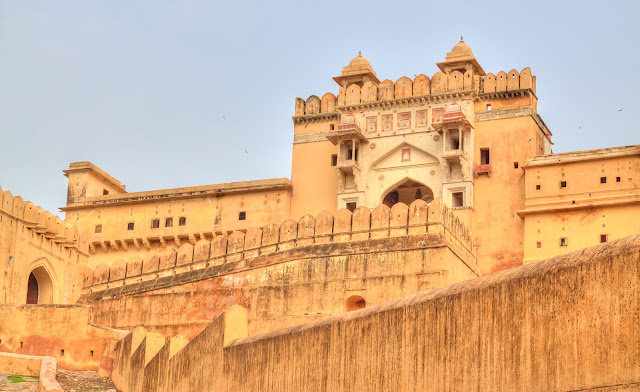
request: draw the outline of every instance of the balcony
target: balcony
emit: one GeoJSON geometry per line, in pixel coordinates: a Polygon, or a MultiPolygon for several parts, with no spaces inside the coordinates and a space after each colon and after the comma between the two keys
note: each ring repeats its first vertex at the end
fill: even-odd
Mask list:
{"type": "Polygon", "coordinates": [[[492,167],[491,169],[491,164],[476,164],[475,167],[475,176],[477,177],[482,174],[487,174],[490,178],[492,167]]]}
{"type": "Polygon", "coordinates": [[[459,162],[462,158],[466,160],[466,156],[465,152],[461,149],[453,149],[451,150],[445,150],[443,153],[442,157],[447,160],[459,162]]]}
{"type": "Polygon", "coordinates": [[[354,171],[357,171],[359,174],[359,166],[358,162],[354,159],[339,159],[337,163],[337,169],[341,171],[346,174],[353,174],[354,171]]]}

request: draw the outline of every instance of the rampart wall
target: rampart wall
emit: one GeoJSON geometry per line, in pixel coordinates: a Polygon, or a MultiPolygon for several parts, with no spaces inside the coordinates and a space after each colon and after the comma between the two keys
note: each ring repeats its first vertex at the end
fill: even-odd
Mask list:
{"type": "Polygon", "coordinates": [[[248,391],[568,391],[628,392],[640,389],[640,234],[612,242],[415,295],[361,310],[265,334],[246,337],[246,312],[237,306],[224,313],[187,345],[182,338],[173,338],[162,348],[154,336],[139,328],[116,345],[114,380],[123,391],[248,391]]]}
{"type": "Polygon", "coordinates": [[[336,112],[336,107],[350,106],[385,101],[397,100],[466,91],[473,91],[477,94],[484,94],[523,90],[531,90],[535,95],[536,85],[536,77],[531,74],[531,68],[527,67],[519,72],[513,68],[510,72],[501,71],[496,74],[490,73],[485,76],[476,75],[470,70],[464,73],[454,71],[448,74],[437,72],[430,78],[422,73],[413,79],[403,76],[395,82],[387,79],[377,84],[372,81],[365,82],[362,87],[353,84],[345,88],[341,86],[337,97],[331,93],[326,93],[320,98],[315,95],[310,96],[306,101],[296,97],[295,116],[316,115],[336,112]]]}
{"type": "Polygon", "coordinates": [[[0,305],[0,352],[7,352],[21,354],[43,356],[51,356],[57,359],[59,366],[66,369],[79,370],[96,370],[100,367],[110,370],[113,360],[113,345],[129,332],[102,327],[95,325],[93,318],[93,311],[90,306],[70,305],[0,305]]]}
{"type": "Polygon", "coordinates": [[[44,277],[50,279],[50,283],[40,282],[41,290],[48,290],[48,296],[45,303],[73,303],[80,295],[83,267],[87,266],[88,243],[86,234],[79,232],[76,227],[63,221],[52,213],[30,202],[26,202],[19,196],[13,196],[10,191],[3,191],[0,187],[0,274],[2,278],[0,288],[0,303],[26,303],[28,279],[31,272],[40,267],[44,277]]]}
{"type": "Polygon", "coordinates": [[[106,264],[86,273],[84,293],[80,301],[95,307],[97,323],[115,328],[130,329],[140,326],[168,335],[183,334],[191,339],[215,317],[234,304],[239,304],[249,310],[250,329],[253,334],[345,312],[346,299],[359,295],[370,305],[478,276],[468,231],[449,209],[436,200],[429,205],[420,199],[409,206],[400,203],[390,209],[383,205],[370,210],[362,207],[353,212],[341,210],[334,215],[328,212],[320,213],[317,218],[308,215],[297,221],[290,220],[283,223],[215,237],[212,242],[201,240],[194,246],[185,243],[177,252],[171,248],[159,253],[151,253],[142,259],[114,262],[110,269],[106,264]]]}

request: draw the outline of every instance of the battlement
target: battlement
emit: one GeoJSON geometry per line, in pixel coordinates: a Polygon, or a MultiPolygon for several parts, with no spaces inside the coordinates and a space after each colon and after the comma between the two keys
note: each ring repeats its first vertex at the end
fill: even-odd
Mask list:
{"type": "Polygon", "coordinates": [[[21,222],[26,228],[36,234],[44,236],[42,248],[47,249],[53,249],[53,245],[58,245],[67,248],[73,248],[84,255],[88,255],[88,236],[83,232],[79,232],[75,226],[65,222],[57,216],[50,212],[45,210],[29,201],[25,201],[19,196],[13,196],[10,191],[3,191],[0,187],[0,213],[21,222]]]}
{"type": "MultiPolygon", "coordinates": [[[[83,285],[85,294],[163,277],[205,268],[225,265],[229,263],[291,250],[299,247],[333,243],[342,243],[427,234],[439,234],[470,268],[476,268],[476,259],[473,255],[470,230],[438,199],[429,204],[422,200],[416,200],[409,206],[399,203],[390,208],[382,204],[371,210],[363,206],[352,212],[346,209],[339,210],[335,215],[327,211],[322,212],[316,217],[305,215],[299,221],[288,220],[279,225],[275,224],[215,236],[211,241],[202,238],[194,245],[186,242],[177,249],[168,247],[159,252],[149,252],[143,257],[134,257],[127,261],[117,260],[110,266],[104,263],[85,271],[83,285]]],[[[313,253],[313,247],[308,252],[313,253]]]]}
{"type": "Polygon", "coordinates": [[[525,94],[527,91],[535,95],[536,87],[536,77],[531,74],[531,68],[527,67],[519,72],[513,68],[510,72],[501,71],[496,74],[489,73],[485,76],[481,76],[470,70],[466,72],[454,71],[448,74],[438,71],[430,78],[422,73],[413,79],[403,76],[394,82],[388,79],[381,82],[365,81],[361,87],[357,84],[352,84],[347,87],[340,87],[337,98],[333,93],[326,93],[320,98],[315,95],[310,96],[306,101],[301,98],[296,98],[295,105],[294,121],[299,117],[305,116],[322,117],[330,117],[340,109],[359,105],[422,98],[426,100],[432,98],[446,97],[454,93],[474,93],[478,96],[489,94],[508,92],[525,94]]]}

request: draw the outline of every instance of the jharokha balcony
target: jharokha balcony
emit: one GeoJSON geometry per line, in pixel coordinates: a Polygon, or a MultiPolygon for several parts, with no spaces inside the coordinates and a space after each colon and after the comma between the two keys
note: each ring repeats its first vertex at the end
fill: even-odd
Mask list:
{"type": "Polygon", "coordinates": [[[475,173],[476,177],[477,177],[482,174],[486,174],[490,176],[491,174],[491,164],[476,164],[475,167],[475,173]]]}

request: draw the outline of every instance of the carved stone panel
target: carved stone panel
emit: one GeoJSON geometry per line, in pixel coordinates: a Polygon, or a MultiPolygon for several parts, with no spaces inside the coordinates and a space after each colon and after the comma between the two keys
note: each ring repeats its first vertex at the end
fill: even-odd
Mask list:
{"type": "Polygon", "coordinates": [[[382,131],[392,131],[393,127],[393,116],[392,114],[382,115],[382,131]]]}
{"type": "Polygon", "coordinates": [[[373,133],[377,132],[377,117],[367,117],[366,120],[366,132],[369,133],[373,133]]]}
{"type": "Polygon", "coordinates": [[[442,122],[442,117],[444,113],[444,108],[435,108],[433,109],[432,110],[432,121],[433,123],[437,123],[442,122]]]}
{"type": "Polygon", "coordinates": [[[406,112],[404,113],[399,113],[398,116],[398,129],[407,129],[411,127],[411,112],[406,112]]]}
{"type": "Polygon", "coordinates": [[[427,125],[427,110],[418,110],[420,111],[416,111],[416,127],[426,127],[427,125]]]}

